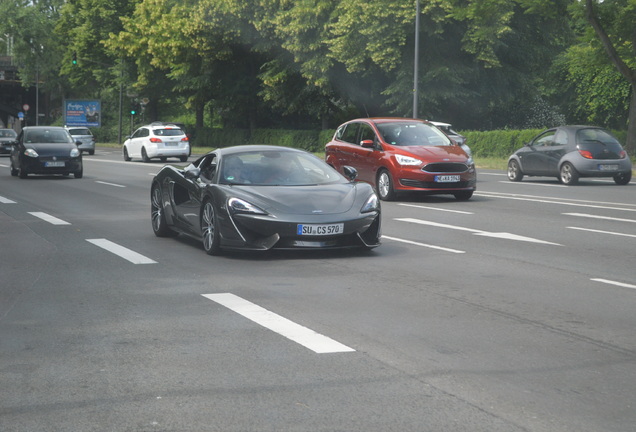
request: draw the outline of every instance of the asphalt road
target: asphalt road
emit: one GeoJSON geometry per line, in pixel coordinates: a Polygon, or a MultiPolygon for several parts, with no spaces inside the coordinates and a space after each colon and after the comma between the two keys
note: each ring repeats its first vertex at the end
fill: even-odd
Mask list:
{"type": "Polygon", "coordinates": [[[0,431],[463,431],[630,432],[636,429],[636,185],[616,186],[613,181],[583,179],[580,186],[566,187],[547,177],[510,183],[502,172],[479,170],[478,192],[466,203],[447,197],[406,196],[395,202],[383,203],[383,244],[372,252],[231,253],[218,257],[207,256],[197,242],[184,238],[155,238],[150,225],[150,180],[163,163],[124,162],[117,150],[98,148],[95,156],[86,156],[83,179],[30,176],[23,180],[10,176],[7,157],[0,160],[0,431]]]}

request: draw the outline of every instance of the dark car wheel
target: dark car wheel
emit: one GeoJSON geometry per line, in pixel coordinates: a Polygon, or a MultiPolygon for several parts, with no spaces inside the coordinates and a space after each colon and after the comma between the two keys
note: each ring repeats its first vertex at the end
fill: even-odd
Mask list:
{"type": "Polygon", "coordinates": [[[125,161],[130,161],[131,159],[131,158],[128,153],[127,149],[124,145],[123,150],[123,157],[125,161]]]}
{"type": "Polygon", "coordinates": [[[380,199],[386,201],[392,201],[395,197],[395,192],[393,186],[393,182],[390,173],[385,169],[381,169],[378,174],[376,183],[377,187],[376,188],[380,199]]]}
{"type": "Polygon", "coordinates": [[[150,162],[150,158],[149,158],[145,149],[146,148],[142,148],[141,154],[143,162],[150,162]]]}
{"type": "Polygon", "coordinates": [[[218,220],[214,206],[212,202],[208,200],[204,204],[201,213],[201,230],[204,250],[209,255],[217,255],[220,251],[220,236],[218,230],[218,220]]]}
{"type": "Polygon", "coordinates": [[[578,183],[579,175],[578,173],[572,164],[566,161],[560,168],[560,180],[563,184],[568,185],[575,185],[578,183]]]}
{"type": "Polygon", "coordinates": [[[522,180],[524,175],[520,167],[518,162],[515,160],[510,160],[508,164],[508,168],[507,173],[509,180],[517,182],[522,180]]]}
{"type": "Polygon", "coordinates": [[[75,178],[78,179],[83,177],[83,168],[79,169],[81,170],[76,171],[73,173],[75,178]]]}
{"type": "Polygon", "coordinates": [[[473,195],[473,191],[458,191],[460,192],[456,192],[453,194],[457,200],[461,200],[461,201],[465,200],[469,200],[472,196],[473,195]]]}
{"type": "Polygon", "coordinates": [[[188,158],[188,156],[181,156],[180,158],[180,162],[187,162],[188,158]]]}
{"type": "Polygon", "coordinates": [[[95,151],[93,150],[89,150],[88,153],[90,155],[94,155],[95,153],[95,151]]]}
{"type": "Polygon", "coordinates": [[[632,173],[633,172],[629,171],[628,172],[620,173],[614,175],[613,178],[616,184],[619,185],[625,185],[629,183],[632,177],[632,173]]]}
{"type": "Polygon", "coordinates": [[[19,176],[22,180],[23,179],[27,178],[28,174],[27,170],[22,166],[20,166],[19,169],[19,176]]]}
{"type": "Polygon", "coordinates": [[[170,237],[177,234],[169,228],[163,210],[161,188],[156,184],[152,186],[151,199],[151,221],[154,234],[158,237],[170,237]]]}

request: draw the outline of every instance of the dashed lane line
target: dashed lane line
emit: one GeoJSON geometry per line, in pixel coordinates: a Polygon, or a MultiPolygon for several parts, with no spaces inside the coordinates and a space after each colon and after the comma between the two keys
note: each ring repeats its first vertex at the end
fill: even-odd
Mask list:
{"type": "Polygon", "coordinates": [[[617,218],[597,215],[578,213],[563,213],[564,215],[578,217],[590,218],[595,219],[608,220],[621,222],[636,223],[636,220],[634,219],[617,218]]]}
{"type": "Polygon", "coordinates": [[[632,234],[623,233],[615,232],[600,230],[586,228],[578,227],[566,227],[569,229],[579,230],[582,231],[604,234],[627,237],[636,238],[636,235],[632,234]]]}
{"type": "Polygon", "coordinates": [[[351,352],[355,350],[334,340],[305,327],[233,294],[229,293],[220,293],[216,294],[201,294],[205,297],[216,302],[264,327],[277,333],[317,353],[328,353],[351,352]]]}
{"type": "Polygon", "coordinates": [[[431,210],[448,212],[452,213],[465,214],[471,215],[475,213],[471,212],[457,210],[449,209],[434,207],[420,205],[401,203],[397,205],[401,206],[417,208],[431,210]]]}
{"type": "Polygon", "coordinates": [[[435,245],[427,244],[413,241],[409,240],[386,236],[387,235],[382,235],[382,240],[386,239],[422,247],[434,249],[448,252],[452,253],[461,254],[466,253],[465,251],[448,248],[435,245]]]}
{"type": "Polygon", "coordinates": [[[104,239],[86,239],[86,241],[93,244],[118,256],[134,264],[153,264],[157,262],[129,249],[108,240],[104,239]]]}
{"type": "Polygon", "coordinates": [[[41,219],[54,225],[70,225],[70,223],[50,215],[46,213],[40,212],[28,212],[28,214],[32,214],[31,215],[41,219]]]}
{"type": "Polygon", "coordinates": [[[636,289],[636,285],[605,279],[599,278],[592,278],[590,280],[602,283],[618,286],[632,289],[636,289]]]}
{"type": "Polygon", "coordinates": [[[121,188],[125,188],[126,186],[118,184],[102,181],[97,180],[95,183],[112,186],[121,188]]]}

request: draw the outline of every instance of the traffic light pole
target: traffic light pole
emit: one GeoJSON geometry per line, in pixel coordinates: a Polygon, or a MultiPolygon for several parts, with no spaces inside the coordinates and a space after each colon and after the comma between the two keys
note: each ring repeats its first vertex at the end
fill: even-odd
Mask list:
{"type": "MultiPolygon", "coordinates": [[[[119,116],[118,123],[118,144],[121,145],[122,143],[122,136],[123,114],[123,80],[124,74],[123,59],[120,65],[120,74],[119,97],[119,116]]],[[[114,65],[88,59],[82,58],[82,60],[108,67],[114,66],[114,65]]],[[[72,64],[77,66],[78,60],[77,53],[73,51],[72,58],[72,64]]]]}

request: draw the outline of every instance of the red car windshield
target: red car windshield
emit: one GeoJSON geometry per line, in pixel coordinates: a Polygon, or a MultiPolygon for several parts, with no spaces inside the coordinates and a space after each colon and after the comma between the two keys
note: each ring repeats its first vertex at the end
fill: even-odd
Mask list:
{"type": "Polygon", "coordinates": [[[377,123],[376,125],[382,135],[384,141],[391,145],[404,146],[449,146],[453,145],[451,140],[439,130],[424,123],[414,122],[392,122],[390,123],[377,123]]]}

